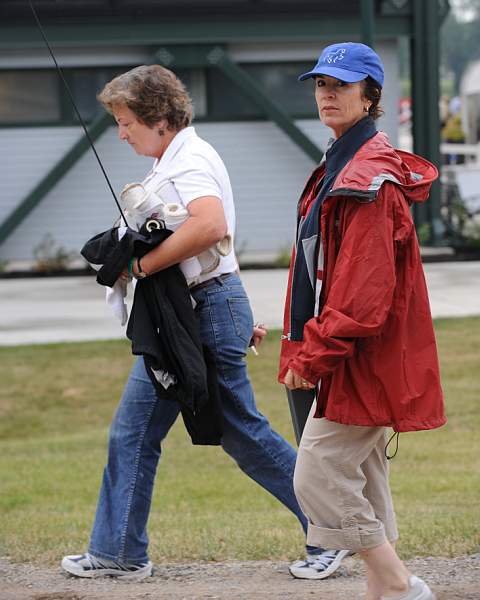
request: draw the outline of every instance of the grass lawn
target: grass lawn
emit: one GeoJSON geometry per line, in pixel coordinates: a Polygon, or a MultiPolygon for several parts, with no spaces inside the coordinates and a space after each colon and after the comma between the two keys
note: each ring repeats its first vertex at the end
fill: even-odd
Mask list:
{"type": "MultiPolygon", "coordinates": [[[[133,359],[127,342],[114,341],[0,348],[0,555],[18,561],[54,564],[66,553],[81,552],[86,548],[106,453],[108,426],[133,359]]],[[[478,399],[480,395],[480,318],[436,321],[449,424],[440,430],[400,435],[400,451],[391,464],[391,481],[401,533],[399,552],[406,558],[415,555],[453,556],[480,551],[480,464],[478,399]]],[[[218,447],[193,447],[179,419],[164,445],[149,525],[151,558],[155,561],[246,559],[294,559],[302,554],[303,536],[294,516],[244,475],[218,447]]],[[[268,415],[275,429],[294,443],[285,392],[275,381],[279,332],[271,332],[258,357],[248,356],[249,367],[261,411],[268,415]]]]}

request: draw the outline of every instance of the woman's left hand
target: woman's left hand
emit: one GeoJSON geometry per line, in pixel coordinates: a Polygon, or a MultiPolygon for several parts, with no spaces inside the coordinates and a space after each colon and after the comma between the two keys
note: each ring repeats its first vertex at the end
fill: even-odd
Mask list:
{"type": "Polygon", "coordinates": [[[131,279],[131,275],[130,275],[128,270],[128,266],[123,269],[123,270],[120,274],[119,279],[125,282],[127,282],[131,279]]]}
{"type": "Polygon", "coordinates": [[[313,384],[304,379],[303,377],[291,369],[289,369],[285,377],[284,382],[288,389],[301,389],[306,390],[315,388],[315,384],[313,384]]]}
{"type": "Polygon", "coordinates": [[[138,266],[136,258],[132,258],[130,266],[130,262],[125,266],[119,277],[119,279],[123,281],[128,283],[130,280],[138,275],[138,266]]]}

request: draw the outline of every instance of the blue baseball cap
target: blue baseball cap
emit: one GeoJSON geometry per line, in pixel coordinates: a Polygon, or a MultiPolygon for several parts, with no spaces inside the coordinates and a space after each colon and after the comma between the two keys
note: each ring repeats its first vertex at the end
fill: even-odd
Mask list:
{"type": "Polygon", "coordinates": [[[384,68],[381,59],[373,49],[362,43],[345,42],[331,45],[326,47],[322,52],[314,69],[299,76],[298,80],[301,81],[319,75],[327,75],[349,83],[357,82],[365,79],[369,76],[381,87],[383,87],[384,79],[384,68]]]}

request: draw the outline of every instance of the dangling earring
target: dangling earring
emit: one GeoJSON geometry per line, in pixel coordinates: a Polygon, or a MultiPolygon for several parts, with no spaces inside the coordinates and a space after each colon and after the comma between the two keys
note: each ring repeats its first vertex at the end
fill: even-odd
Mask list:
{"type": "Polygon", "coordinates": [[[367,106],[364,106],[363,109],[364,112],[367,113],[369,112],[369,108],[371,107],[367,106]]]}

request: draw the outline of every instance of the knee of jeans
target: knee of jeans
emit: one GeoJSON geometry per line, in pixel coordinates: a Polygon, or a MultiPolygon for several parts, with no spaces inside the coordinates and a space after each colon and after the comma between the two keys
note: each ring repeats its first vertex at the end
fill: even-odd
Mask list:
{"type": "Polygon", "coordinates": [[[121,414],[117,413],[114,417],[109,429],[109,447],[116,447],[120,448],[128,446],[131,442],[137,440],[140,432],[136,427],[132,427],[132,424],[121,414]]]}
{"type": "Polygon", "coordinates": [[[240,441],[236,439],[233,435],[229,435],[227,430],[225,431],[221,441],[223,450],[236,461],[238,465],[242,468],[242,465],[244,462],[248,464],[248,462],[250,459],[248,455],[250,454],[243,446],[240,441]]]}
{"type": "Polygon", "coordinates": [[[114,420],[111,425],[109,432],[109,448],[111,449],[123,446],[124,430],[119,423],[114,420]]]}
{"type": "Polygon", "coordinates": [[[228,435],[228,432],[224,432],[222,439],[222,448],[227,454],[233,458],[242,471],[249,473],[253,473],[255,470],[263,468],[263,459],[262,461],[263,452],[255,441],[253,437],[248,440],[248,443],[232,435],[228,435]]]}

